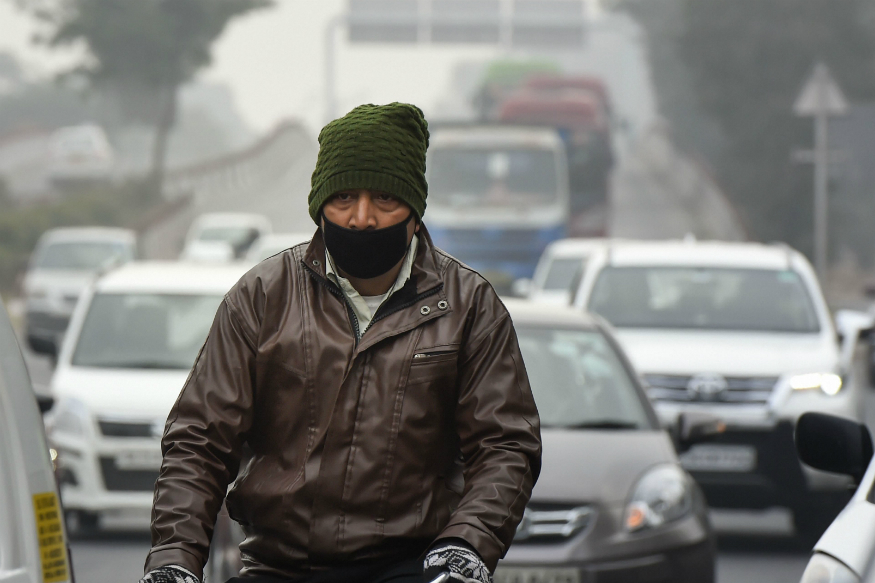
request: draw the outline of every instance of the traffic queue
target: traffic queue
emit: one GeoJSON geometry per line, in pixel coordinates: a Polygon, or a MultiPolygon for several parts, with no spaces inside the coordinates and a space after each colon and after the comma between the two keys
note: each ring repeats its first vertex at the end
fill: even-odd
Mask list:
{"type": "MultiPolygon", "coordinates": [[[[542,425],[544,466],[513,543],[495,572],[495,581],[551,581],[628,580],[646,574],[655,581],[714,581],[716,543],[707,508],[790,508],[799,540],[812,546],[839,514],[818,544],[804,580],[863,580],[875,543],[848,526],[871,507],[872,445],[863,422],[863,399],[868,382],[852,361],[859,337],[872,329],[872,315],[844,310],[831,316],[811,266],[801,254],[785,246],[687,240],[656,242],[603,239],[559,240],[546,248],[531,279],[513,282],[514,290],[528,297],[504,301],[514,322],[542,425]],[[830,435],[847,449],[845,457],[817,446],[830,435]],[[852,578],[811,579],[823,570],[852,578]]],[[[34,534],[20,560],[25,570],[56,569],[48,581],[65,581],[69,573],[43,535],[43,519],[62,545],[65,529],[42,510],[62,511],[73,534],[100,529],[102,518],[122,512],[147,519],[161,460],[160,442],[168,412],[187,377],[224,293],[249,269],[269,253],[289,253],[287,246],[306,245],[306,234],[272,235],[251,217],[224,216],[199,220],[183,258],[175,263],[130,261],[134,253],[118,246],[119,261],[86,241],[82,250],[65,249],[72,259],[103,253],[104,267],[79,291],[65,333],[30,346],[57,359],[50,393],[54,404],[44,417],[49,446],[40,450],[41,439],[4,435],[2,456],[11,464],[50,460],[61,496],[56,504],[53,483],[17,484],[3,502],[34,534]],[[195,248],[201,239],[214,245],[210,252],[195,248]]],[[[239,569],[240,527],[221,517],[207,571],[225,577],[239,569]]],[[[29,387],[4,314],[3,411],[29,387]]],[[[46,269],[47,242],[35,252],[34,269],[46,269]]],[[[448,487],[464,488],[464,477],[459,473],[448,487]]]]}

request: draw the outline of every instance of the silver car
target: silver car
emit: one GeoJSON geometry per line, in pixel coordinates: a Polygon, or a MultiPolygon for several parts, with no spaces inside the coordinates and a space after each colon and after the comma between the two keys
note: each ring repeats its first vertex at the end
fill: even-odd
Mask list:
{"type": "Polygon", "coordinates": [[[103,271],[134,259],[137,254],[136,234],[132,230],[104,227],[55,228],[45,232],[34,249],[22,286],[26,305],[26,336],[29,347],[36,352],[55,356],[73,311],[81,293],[103,271]]]}
{"type": "Polygon", "coordinates": [[[709,417],[682,417],[674,436],[662,429],[634,371],[603,320],[570,309],[540,306],[519,302],[508,302],[542,423],[543,463],[541,473],[515,540],[495,574],[495,583],[579,583],[597,580],[707,583],[714,581],[714,536],[709,524],[704,496],[689,474],[680,467],[675,447],[688,448],[692,442],[720,429],[720,423],[709,417]]]}

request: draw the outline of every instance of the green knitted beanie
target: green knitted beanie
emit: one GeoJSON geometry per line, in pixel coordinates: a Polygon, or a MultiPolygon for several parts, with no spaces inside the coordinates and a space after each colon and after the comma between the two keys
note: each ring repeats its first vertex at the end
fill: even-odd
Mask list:
{"type": "Polygon", "coordinates": [[[329,123],[320,132],[318,140],[320,147],[315,168],[311,180],[311,189],[308,199],[310,215],[318,226],[321,207],[330,196],[340,191],[351,189],[364,189],[380,191],[393,195],[407,203],[421,219],[426,207],[427,185],[425,177],[426,155],[429,139],[428,125],[421,110],[414,105],[396,102],[386,105],[360,105],[344,116],[329,123]]]}

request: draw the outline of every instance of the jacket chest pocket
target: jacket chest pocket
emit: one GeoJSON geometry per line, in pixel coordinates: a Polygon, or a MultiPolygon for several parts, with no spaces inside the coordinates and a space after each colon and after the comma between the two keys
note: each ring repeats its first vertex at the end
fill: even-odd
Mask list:
{"type": "Polygon", "coordinates": [[[416,350],[411,360],[407,384],[410,385],[437,380],[454,383],[457,375],[458,359],[458,347],[437,347],[416,350]]]}

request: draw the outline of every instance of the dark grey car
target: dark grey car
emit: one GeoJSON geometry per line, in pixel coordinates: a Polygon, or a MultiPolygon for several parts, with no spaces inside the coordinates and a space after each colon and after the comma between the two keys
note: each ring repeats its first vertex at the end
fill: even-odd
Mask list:
{"type": "MultiPolygon", "coordinates": [[[[686,583],[706,583],[714,581],[715,546],[704,497],[696,484],[680,466],[671,434],[662,429],[632,367],[603,320],[574,311],[508,301],[542,423],[543,468],[516,539],[495,573],[495,583],[577,583],[635,581],[686,583]]],[[[700,419],[697,424],[686,417],[684,432],[688,442],[693,433],[708,433],[708,424],[719,425],[714,419],[700,419]]]]}

